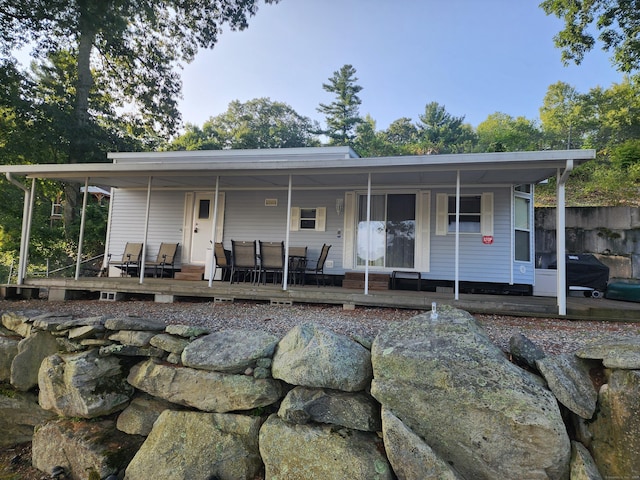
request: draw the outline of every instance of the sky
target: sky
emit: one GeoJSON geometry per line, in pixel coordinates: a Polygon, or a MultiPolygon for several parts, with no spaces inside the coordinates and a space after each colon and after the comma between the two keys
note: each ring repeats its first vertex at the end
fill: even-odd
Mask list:
{"type": "Polygon", "coordinates": [[[475,127],[495,111],[536,121],[548,87],[559,81],[570,84],[583,94],[598,86],[608,88],[624,78],[611,64],[608,54],[597,47],[588,54],[580,66],[563,66],[561,51],[554,46],[553,37],[562,27],[562,22],[554,16],[547,16],[539,6],[540,0],[282,0],[276,5],[260,4],[257,14],[249,20],[249,29],[236,33],[225,27],[214,49],[200,51],[194,61],[182,69],[183,95],[180,105],[183,121],[200,126],[210,118],[226,111],[231,100],[243,102],[262,97],[288,104],[298,113],[324,124],[324,116],[316,111],[319,104],[332,102],[335,97],[321,86],[346,63],[356,68],[357,85],[362,86],[360,116],[371,115],[380,131],[396,120],[405,116],[417,122],[427,103],[437,102],[455,117],[465,116],[465,121],[475,127]]]}

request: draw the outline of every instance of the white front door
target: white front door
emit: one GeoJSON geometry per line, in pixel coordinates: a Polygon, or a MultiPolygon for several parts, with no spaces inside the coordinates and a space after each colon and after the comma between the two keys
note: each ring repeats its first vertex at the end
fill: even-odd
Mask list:
{"type": "MultiPolygon", "coordinates": [[[[213,248],[212,233],[213,235],[214,207],[214,199],[215,193],[211,192],[195,192],[193,193],[187,193],[185,200],[185,239],[184,244],[189,246],[185,256],[188,263],[195,264],[204,265],[206,260],[207,250],[213,248]]],[[[216,231],[216,242],[222,241],[223,235],[224,213],[224,193],[219,193],[218,202],[218,209],[216,231]]]]}

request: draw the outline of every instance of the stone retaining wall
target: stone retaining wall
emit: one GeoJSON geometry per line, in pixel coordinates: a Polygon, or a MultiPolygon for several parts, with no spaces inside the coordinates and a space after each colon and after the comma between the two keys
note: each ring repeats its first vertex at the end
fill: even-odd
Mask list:
{"type": "Polygon", "coordinates": [[[495,347],[475,320],[465,311],[444,308],[435,319],[427,313],[407,322],[395,322],[374,339],[351,339],[313,324],[299,325],[281,338],[262,331],[230,330],[212,332],[189,326],[165,324],[140,318],[74,318],[32,313],[3,313],[0,331],[0,382],[12,384],[0,394],[0,447],[32,440],[33,466],[47,473],[64,472],[71,479],[125,478],[218,479],[418,479],[629,478],[640,470],[640,338],[603,342],[570,355],[547,356],[523,336],[513,337],[508,355],[495,347]]]}
{"type": "MultiPolygon", "coordinates": [[[[572,207],[566,209],[566,248],[568,253],[593,253],[604,263],[610,267],[610,278],[640,278],[640,209],[636,207],[572,207]]],[[[535,242],[537,259],[540,267],[545,268],[545,263],[550,259],[555,259],[556,247],[556,208],[535,208],[535,242]]]]}

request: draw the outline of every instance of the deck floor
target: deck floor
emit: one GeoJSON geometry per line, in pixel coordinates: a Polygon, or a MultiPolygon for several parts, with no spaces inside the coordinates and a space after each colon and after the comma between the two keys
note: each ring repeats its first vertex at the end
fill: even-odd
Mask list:
{"type": "MultiPolygon", "coordinates": [[[[141,285],[139,278],[123,278],[85,277],[77,280],[66,278],[49,278],[28,278],[23,285],[23,290],[38,289],[48,292],[49,299],[69,299],[92,292],[99,298],[113,299],[147,295],[158,301],[168,302],[197,297],[219,301],[247,300],[271,302],[285,305],[295,303],[314,303],[343,305],[419,309],[430,310],[433,301],[440,305],[451,305],[473,313],[555,317],[558,311],[555,297],[542,297],[523,295],[460,294],[457,301],[452,293],[408,290],[370,290],[366,296],[362,290],[331,286],[291,285],[284,291],[281,285],[266,284],[233,283],[214,281],[210,287],[207,281],[190,281],[170,279],[145,278],[141,285]]],[[[640,321],[640,303],[591,298],[569,295],[567,299],[567,318],[583,320],[640,321]]],[[[16,285],[5,285],[5,292],[15,292],[16,285]]]]}

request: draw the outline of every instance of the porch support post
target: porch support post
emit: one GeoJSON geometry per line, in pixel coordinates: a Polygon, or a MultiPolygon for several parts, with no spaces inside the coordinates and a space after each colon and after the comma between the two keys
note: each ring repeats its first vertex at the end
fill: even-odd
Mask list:
{"type": "Polygon", "coordinates": [[[367,199],[367,246],[365,258],[365,267],[364,290],[364,294],[368,296],[369,262],[369,257],[371,246],[371,180],[371,173],[368,174],[367,199]]]}
{"type": "Polygon", "coordinates": [[[566,167],[563,173],[558,169],[557,192],[557,209],[556,214],[557,218],[556,235],[557,275],[557,295],[558,315],[565,316],[567,312],[567,295],[566,272],[566,257],[565,253],[566,247],[566,233],[565,190],[565,184],[573,168],[573,160],[567,160],[566,167]]]}
{"type": "Polygon", "coordinates": [[[212,252],[210,260],[209,271],[210,273],[208,281],[208,287],[212,287],[215,274],[216,259],[215,258],[215,246],[217,231],[218,198],[219,192],[219,176],[216,176],[213,212],[213,222],[211,236],[212,252]]]}
{"type": "Polygon", "coordinates": [[[149,222],[150,214],[150,200],[151,194],[152,176],[148,176],[148,182],[147,195],[145,217],[144,236],[142,250],[139,277],[139,284],[144,284],[145,263],[147,247],[148,235],[149,222]]]}
{"type": "Polygon", "coordinates": [[[292,196],[292,175],[289,175],[288,184],[287,212],[286,221],[285,246],[284,256],[283,275],[283,283],[282,288],[285,292],[288,287],[288,276],[289,254],[290,228],[292,196]]]}
{"type": "Polygon", "coordinates": [[[454,296],[455,300],[459,300],[459,258],[460,236],[460,193],[461,189],[460,182],[460,170],[458,170],[456,180],[456,220],[455,243],[455,256],[454,267],[455,271],[454,276],[454,296]]]}
{"type": "Polygon", "coordinates": [[[29,241],[31,224],[35,190],[35,177],[32,181],[32,186],[30,190],[21,183],[15,180],[10,173],[6,173],[6,179],[24,192],[23,214],[19,257],[17,277],[17,285],[22,285],[26,274],[29,241]]]}
{"type": "Polygon", "coordinates": [[[87,201],[89,193],[88,191],[89,177],[85,177],[85,182],[81,216],[81,222],[78,242],[77,257],[75,275],[75,280],[79,280],[82,261],[82,255],[84,236],[86,217],[87,201]]]}

